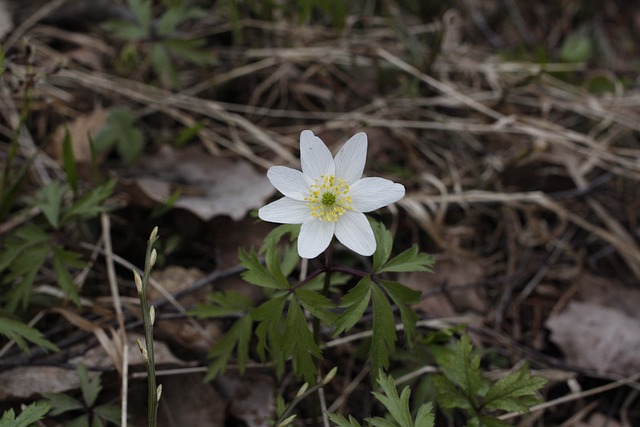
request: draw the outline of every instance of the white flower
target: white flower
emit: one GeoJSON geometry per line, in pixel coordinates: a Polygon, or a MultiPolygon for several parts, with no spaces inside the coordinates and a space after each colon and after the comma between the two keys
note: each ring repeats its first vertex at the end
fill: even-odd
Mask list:
{"type": "Polygon", "coordinates": [[[298,253],[303,258],[314,258],[326,249],[334,235],[346,247],[364,256],[372,255],[376,248],[376,241],[371,227],[364,213],[372,211],[397,201],[405,195],[404,186],[383,178],[372,177],[362,178],[366,160],[367,144],[367,137],[365,133],[359,133],[350,138],[337,154],[334,159],[325,144],[309,130],[301,132],[300,141],[301,163],[302,172],[283,166],[274,166],[268,170],[267,177],[275,188],[285,196],[259,209],[259,217],[266,221],[287,224],[302,224],[298,240],[298,253]]]}

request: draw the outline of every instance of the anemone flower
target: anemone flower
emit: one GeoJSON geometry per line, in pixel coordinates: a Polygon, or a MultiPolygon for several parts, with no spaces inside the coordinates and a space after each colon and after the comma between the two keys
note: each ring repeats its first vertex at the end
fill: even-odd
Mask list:
{"type": "Polygon", "coordinates": [[[308,130],[303,130],[300,137],[301,171],[283,166],[272,166],[267,173],[267,177],[275,188],[285,196],[259,209],[259,217],[264,221],[286,224],[302,224],[298,240],[298,253],[303,258],[315,258],[328,247],[334,235],[346,247],[363,256],[372,255],[377,247],[373,231],[364,213],[372,211],[396,202],[405,195],[405,186],[383,178],[375,177],[362,178],[366,160],[367,146],[367,137],[365,133],[358,133],[349,139],[334,158],[324,142],[308,130]]]}

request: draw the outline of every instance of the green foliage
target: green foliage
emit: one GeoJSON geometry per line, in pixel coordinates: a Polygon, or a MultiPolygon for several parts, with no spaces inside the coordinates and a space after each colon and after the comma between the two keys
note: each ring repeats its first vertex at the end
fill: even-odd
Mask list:
{"type": "Polygon", "coordinates": [[[134,125],[135,120],[131,111],[126,108],[114,108],[110,112],[105,126],[97,133],[94,141],[96,150],[100,152],[104,152],[115,149],[119,156],[126,162],[131,164],[138,158],[144,148],[145,142],[143,132],[134,125]]]}
{"type": "Polygon", "coordinates": [[[54,351],[59,351],[58,347],[43,337],[42,333],[18,320],[8,318],[4,317],[0,317],[0,334],[5,336],[10,339],[15,341],[19,348],[25,353],[30,354],[29,348],[26,341],[28,341],[44,349],[54,351]]]}
{"type": "Polygon", "coordinates": [[[565,62],[585,62],[592,58],[593,52],[593,43],[588,33],[581,29],[572,33],[564,40],[560,49],[560,59],[565,62]]]}
{"type": "Polygon", "coordinates": [[[187,38],[181,35],[180,27],[192,20],[206,16],[207,12],[186,2],[176,2],[167,8],[154,21],[152,0],[128,0],[128,4],[135,17],[135,21],[116,20],[107,22],[102,26],[116,38],[139,43],[127,45],[123,50],[122,57],[129,56],[135,56],[128,50],[135,49],[143,42],[147,42],[148,46],[147,55],[154,67],[156,74],[175,88],[179,88],[179,82],[172,58],[177,57],[196,65],[217,64],[216,58],[206,49],[204,40],[187,38]]]}
{"type": "Polygon", "coordinates": [[[16,417],[12,408],[4,412],[2,418],[0,418],[0,427],[28,427],[43,419],[51,407],[48,403],[42,402],[34,402],[30,404],[16,417]]]}
{"type": "Polygon", "coordinates": [[[454,344],[452,348],[446,351],[436,353],[437,362],[441,368],[443,375],[434,377],[434,382],[438,389],[438,400],[441,407],[463,409],[469,413],[469,425],[475,426],[492,425],[506,425],[494,416],[495,411],[518,411],[525,412],[532,406],[540,402],[537,391],[547,383],[545,378],[537,376],[532,376],[526,363],[496,382],[492,383],[483,377],[480,365],[480,356],[474,353],[468,335],[463,335],[460,341],[454,344]]]}
{"type": "Polygon", "coordinates": [[[51,266],[55,274],[56,281],[67,297],[77,304],[80,303],[77,286],[73,281],[70,270],[83,268],[85,264],[80,254],[66,249],[56,236],[74,221],[90,219],[105,211],[104,201],[111,195],[116,181],[110,181],[94,188],[79,198],[69,197],[69,187],[57,181],[52,181],[37,192],[33,198],[25,198],[28,204],[40,210],[46,223],[36,221],[27,223],[8,233],[3,242],[3,250],[0,254],[0,273],[4,273],[0,283],[0,288],[3,292],[2,300],[5,304],[4,309],[12,313],[19,307],[26,309],[30,301],[31,292],[35,279],[42,268],[51,266]]]}
{"type": "Polygon", "coordinates": [[[71,421],[64,424],[68,426],[104,426],[110,423],[120,425],[121,415],[120,408],[113,405],[96,405],[99,394],[102,389],[101,380],[101,375],[97,374],[91,379],[86,368],[84,365],[78,365],[76,370],[80,383],[80,387],[82,395],[82,400],[79,400],[69,395],[60,393],[43,393],[45,400],[42,402],[52,409],[48,416],[55,417],[64,414],[76,417],[71,421]]]}
{"type": "MultiPolygon", "coordinates": [[[[434,427],[435,419],[431,403],[422,404],[418,409],[415,418],[412,415],[409,403],[411,393],[409,388],[405,387],[399,396],[393,378],[384,374],[381,370],[378,376],[378,382],[384,393],[376,392],[372,393],[377,400],[382,403],[388,413],[388,417],[384,418],[380,417],[373,417],[368,420],[370,425],[376,427],[434,427]]],[[[340,427],[360,427],[360,423],[350,415],[348,419],[339,414],[329,413],[328,416],[333,423],[340,427]]]]}

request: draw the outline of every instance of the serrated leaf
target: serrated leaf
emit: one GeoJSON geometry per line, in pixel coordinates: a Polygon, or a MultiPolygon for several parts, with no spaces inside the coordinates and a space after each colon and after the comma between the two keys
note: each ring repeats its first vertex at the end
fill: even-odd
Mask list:
{"type": "Polygon", "coordinates": [[[103,204],[107,198],[111,196],[116,184],[116,180],[109,180],[108,182],[92,189],[77,200],[64,212],[60,221],[64,226],[68,221],[78,219],[90,219],[107,210],[107,209],[103,204]]]}
{"type": "Polygon", "coordinates": [[[540,376],[532,376],[527,364],[524,362],[520,368],[499,380],[491,385],[484,397],[484,408],[509,411],[520,411],[524,412],[540,401],[537,397],[537,391],[545,385],[547,380],[540,376]]]}
{"type": "Polygon", "coordinates": [[[259,260],[253,248],[252,247],[249,253],[242,249],[239,250],[239,256],[240,264],[248,270],[242,273],[242,278],[252,284],[262,287],[276,289],[288,289],[288,282],[282,280],[282,276],[278,277],[274,276],[259,260]]]}
{"type": "Polygon", "coordinates": [[[179,88],[179,79],[167,49],[163,44],[153,44],[150,52],[150,56],[156,72],[160,76],[164,79],[163,82],[169,82],[172,88],[179,88]]]}
{"type": "Polygon", "coordinates": [[[233,353],[236,348],[236,359],[240,372],[243,373],[248,359],[249,351],[249,343],[251,339],[252,331],[253,319],[249,314],[236,321],[232,327],[228,330],[216,344],[210,352],[209,357],[216,359],[210,365],[208,369],[204,380],[209,381],[213,379],[225,369],[233,353]]]}
{"type": "Polygon", "coordinates": [[[294,371],[298,377],[303,377],[307,382],[311,383],[315,382],[316,368],[313,358],[321,358],[321,353],[320,349],[314,340],[313,335],[307,323],[301,308],[296,299],[292,299],[289,305],[285,323],[284,342],[284,354],[292,356],[292,362],[294,371]]]}
{"type": "Polygon", "coordinates": [[[372,286],[373,302],[373,333],[371,341],[371,346],[369,354],[373,364],[373,372],[377,373],[382,369],[387,369],[389,362],[389,354],[395,348],[395,344],[397,337],[396,332],[394,315],[390,304],[387,298],[381,289],[376,286],[372,286]]]}
{"type": "MultiPolygon", "coordinates": [[[[393,380],[392,376],[386,376],[383,372],[379,372],[378,383],[385,393],[373,392],[374,397],[383,404],[391,416],[400,427],[413,427],[413,423],[409,407],[409,403],[410,391],[408,387],[405,387],[399,396],[393,380]]],[[[372,420],[371,419],[373,425],[379,425],[372,420]]]]}
{"type": "Polygon", "coordinates": [[[451,381],[461,388],[464,394],[472,400],[472,406],[476,407],[476,398],[483,382],[482,375],[480,368],[480,356],[472,354],[472,346],[468,335],[463,335],[459,341],[453,347],[453,356],[440,365],[443,372],[451,381]]]}
{"type": "Polygon", "coordinates": [[[327,413],[327,415],[331,421],[339,427],[361,427],[360,423],[354,418],[350,414],[348,420],[343,416],[339,414],[333,413],[327,413]]]}
{"type": "Polygon", "coordinates": [[[391,254],[392,249],[393,239],[391,234],[382,223],[375,221],[371,221],[371,224],[377,244],[376,249],[373,255],[373,271],[377,273],[382,266],[387,262],[391,254]]]}
{"type": "Polygon", "coordinates": [[[29,302],[33,283],[37,274],[46,260],[51,250],[47,241],[32,246],[28,246],[25,250],[21,251],[19,257],[14,258],[9,268],[9,273],[4,276],[2,280],[4,284],[11,284],[11,287],[8,291],[5,296],[7,302],[6,309],[11,312],[15,311],[19,304],[26,309],[29,302]]]}
{"type": "Polygon", "coordinates": [[[0,272],[8,268],[19,256],[22,257],[23,252],[32,246],[36,246],[49,241],[50,239],[49,235],[36,225],[28,224],[17,229],[6,239],[3,250],[0,253],[0,272]]]}
{"type": "Polygon", "coordinates": [[[31,342],[41,348],[57,352],[59,349],[55,344],[45,339],[41,332],[36,329],[31,327],[26,324],[16,320],[3,317],[0,317],[0,333],[10,339],[15,341],[19,348],[25,353],[30,354],[26,341],[31,342]]]}
{"type": "Polygon", "coordinates": [[[128,5],[130,9],[133,13],[141,27],[147,35],[149,34],[151,26],[152,10],[152,4],[151,0],[128,0],[128,5]]]}
{"type": "Polygon", "coordinates": [[[51,411],[49,415],[53,416],[57,416],[70,411],[77,410],[85,408],[84,407],[83,403],[72,397],[68,395],[61,393],[44,392],[42,394],[51,407],[51,411]]]}
{"type": "Polygon", "coordinates": [[[430,402],[421,405],[416,416],[415,423],[415,427],[434,427],[435,423],[435,415],[433,412],[433,406],[430,402]]]}
{"type": "Polygon", "coordinates": [[[295,295],[304,308],[310,312],[315,317],[321,320],[330,326],[335,322],[337,315],[332,311],[335,307],[331,300],[325,296],[317,292],[300,288],[295,291],[295,295]]]}
{"type": "Polygon", "coordinates": [[[41,402],[35,402],[30,404],[16,417],[13,409],[4,412],[2,417],[0,420],[0,427],[28,427],[37,422],[43,419],[51,407],[48,403],[39,401],[41,402]]]}
{"type": "Polygon", "coordinates": [[[508,427],[512,425],[497,418],[487,415],[480,415],[482,416],[472,418],[468,421],[467,426],[470,427],[508,427]]]}
{"type": "Polygon", "coordinates": [[[283,352],[284,342],[284,321],[282,315],[288,294],[281,294],[272,298],[259,306],[251,312],[254,319],[260,322],[256,328],[255,332],[258,339],[256,350],[261,360],[267,360],[267,351],[269,351],[270,359],[274,364],[276,368],[276,373],[279,377],[283,372],[286,359],[283,352]]]}
{"type": "Polygon", "coordinates": [[[369,304],[371,296],[371,291],[372,283],[371,278],[367,276],[361,279],[343,298],[339,306],[346,308],[344,312],[338,317],[335,323],[335,329],[334,336],[338,335],[354,326],[362,317],[369,304]]]}
{"type": "Polygon", "coordinates": [[[441,406],[445,408],[473,409],[473,407],[466,394],[461,391],[453,382],[443,375],[433,376],[433,380],[438,392],[438,401],[441,406]]]}
{"type": "Polygon", "coordinates": [[[387,272],[415,272],[417,271],[428,272],[432,271],[432,267],[434,262],[432,257],[425,253],[420,253],[417,246],[415,245],[409,249],[401,253],[384,264],[378,272],[380,273],[387,272]]]}

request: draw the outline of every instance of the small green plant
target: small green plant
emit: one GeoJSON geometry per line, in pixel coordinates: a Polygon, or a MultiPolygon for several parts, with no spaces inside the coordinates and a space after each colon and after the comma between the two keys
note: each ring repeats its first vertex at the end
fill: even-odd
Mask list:
{"type": "Polygon", "coordinates": [[[95,138],[95,149],[99,152],[106,152],[114,149],[122,159],[127,163],[131,164],[137,159],[144,149],[145,143],[144,135],[140,129],[136,127],[134,117],[131,111],[126,108],[113,108],[110,112],[105,125],[97,134],[95,138]]]}
{"type": "Polygon", "coordinates": [[[0,419],[0,427],[29,427],[44,419],[46,414],[48,413],[51,407],[47,402],[33,402],[24,408],[20,414],[16,417],[15,411],[12,409],[5,411],[0,419]]]}
{"type": "Polygon", "coordinates": [[[102,26],[117,38],[128,41],[121,54],[121,59],[125,62],[132,60],[136,67],[141,62],[135,59],[141,49],[145,50],[144,56],[150,59],[157,75],[175,89],[179,86],[179,80],[171,59],[172,55],[197,65],[216,64],[216,59],[210,52],[204,49],[204,40],[186,38],[179,30],[180,26],[188,21],[205,16],[207,12],[184,1],[173,2],[158,18],[154,20],[151,0],[128,0],[127,5],[135,17],[134,21],[115,20],[106,23],[102,26]]]}
{"type": "Polygon", "coordinates": [[[43,403],[49,406],[51,410],[48,414],[49,417],[57,417],[61,415],[77,415],[73,420],[65,423],[66,427],[101,427],[111,423],[116,425],[120,425],[121,414],[119,406],[104,404],[100,405],[96,405],[97,399],[102,389],[100,373],[91,378],[90,377],[85,365],[78,365],[76,370],[80,383],[80,387],[82,395],[82,401],[76,398],[67,394],[59,393],[42,393],[45,398],[43,403]]]}

